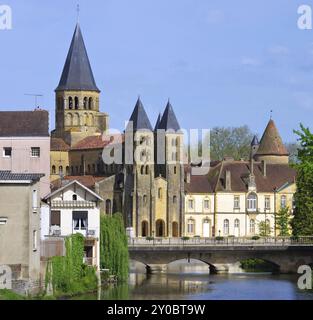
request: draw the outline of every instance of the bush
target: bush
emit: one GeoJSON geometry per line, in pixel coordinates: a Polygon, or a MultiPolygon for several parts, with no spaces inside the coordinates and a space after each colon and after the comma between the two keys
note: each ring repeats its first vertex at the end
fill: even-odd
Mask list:
{"type": "Polygon", "coordinates": [[[224,237],[220,236],[215,237],[215,240],[218,241],[223,241],[224,239],[224,237]]]}
{"type": "Polygon", "coordinates": [[[153,241],[154,239],[154,237],[148,236],[146,238],[147,241],[153,241]]]}
{"type": "Polygon", "coordinates": [[[186,236],[185,236],[181,238],[181,240],[186,241],[190,240],[190,237],[186,236]]]}
{"type": "Polygon", "coordinates": [[[254,236],[250,239],[253,240],[259,240],[260,238],[260,236],[254,236]]]}

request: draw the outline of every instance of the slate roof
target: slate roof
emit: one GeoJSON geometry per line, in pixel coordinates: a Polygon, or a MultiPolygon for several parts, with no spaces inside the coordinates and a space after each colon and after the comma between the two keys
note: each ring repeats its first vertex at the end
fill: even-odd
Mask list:
{"type": "Polygon", "coordinates": [[[251,146],[255,146],[259,145],[259,142],[257,137],[256,134],[253,138],[252,143],[251,141],[251,146]]]}
{"type": "Polygon", "coordinates": [[[159,114],[155,125],[155,130],[154,128],[155,132],[158,128],[160,124],[162,116],[160,112],[159,114]]]}
{"type": "Polygon", "coordinates": [[[0,111],[0,137],[24,137],[49,136],[49,114],[47,110],[39,110],[32,111],[0,111]]]}
{"type": "Polygon", "coordinates": [[[4,171],[0,171],[0,181],[29,181],[27,180],[34,181],[32,182],[39,181],[43,176],[44,178],[44,174],[30,173],[13,173],[10,171],[6,170],[4,171]]]}
{"type": "Polygon", "coordinates": [[[180,126],[178,122],[172,106],[169,100],[163,114],[162,118],[158,127],[158,129],[162,129],[166,131],[169,130],[179,131],[180,130],[180,126]]]}
{"type": "Polygon", "coordinates": [[[77,24],[74,32],[70,47],[63,70],[61,78],[58,86],[55,91],[72,90],[82,90],[95,91],[100,92],[95,82],[93,74],[87,52],[79,24],[77,24]]]}
{"type": "Polygon", "coordinates": [[[50,146],[50,150],[53,151],[68,151],[70,150],[70,146],[64,142],[64,140],[60,138],[51,138],[50,146]]]}
{"type": "Polygon", "coordinates": [[[273,120],[271,119],[268,124],[261,139],[259,147],[257,152],[256,155],[272,155],[285,156],[289,155],[289,154],[286,148],[283,143],[276,126],[273,120]]]}
{"type": "MultiPolygon", "coordinates": [[[[226,171],[229,170],[231,174],[231,192],[247,192],[248,190],[247,179],[250,173],[250,163],[245,161],[222,161],[212,167],[208,175],[204,176],[191,176],[191,184],[185,183],[185,191],[192,193],[200,193],[221,192],[225,191],[225,179],[226,171]]],[[[287,164],[266,164],[266,176],[263,175],[262,170],[262,164],[259,162],[254,162],[254,173],[257,191],[258,192],[274,192],[274,190],[279,188],[286,184],[290,184],[295,182],[296,175],[296,171],[287,164]]]]}
{"type": "MultiPolygon", "coordinates": [[[[133,122],[133,131],[142,130],[146,130],[153,131],[152,127],[146,112],[142,103],[140,97],[139,97],[136,103],[135,107],[131,116],[129,120],[133,122]]],[[[128,124],[127,128],[129,131],[130,125],[130,124],[128,124]]]]}

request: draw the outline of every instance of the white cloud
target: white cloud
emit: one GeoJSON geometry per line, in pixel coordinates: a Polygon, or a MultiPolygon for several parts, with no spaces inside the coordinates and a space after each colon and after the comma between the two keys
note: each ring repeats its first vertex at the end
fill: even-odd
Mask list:
{"type": "Polygon", "coordinates": [[[259,60],[255,58],[248,57],[244,57],[241,59],[241,63],[242,65],[251,66],[259,66],[261,64],[260,60],[259,60]]]}
{"type": "Polygon", "coordinates": [[[276,55],[287,55],[289,53],[289,49],[287,47],[279,45],[276,45],[269,48],[269,53],[276,55]]]}
{"type": "Polygon", "coordinates": [[[219,10],[212,10],[208,12],[207,15],[206,21],[211,24],[216,24],[222,22],[224,19],[224,15],[223,11],[219,10]]]}

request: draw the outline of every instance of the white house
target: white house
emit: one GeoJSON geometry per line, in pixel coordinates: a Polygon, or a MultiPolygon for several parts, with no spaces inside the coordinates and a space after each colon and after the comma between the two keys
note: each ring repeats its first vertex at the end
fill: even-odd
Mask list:
{"type": "Polygon", "coordinates": [[[74,180],[45,197],[47,205],[42,207],[41,228],[42,240],[50,243],[57,239],[61,239],[67,236],[77,233],[81,233],[85,238],[85,263],[99,267],[100,257],[100,203],[103,201],[101,197],[91,190],[86,187],[76,180],[74,180]]]}

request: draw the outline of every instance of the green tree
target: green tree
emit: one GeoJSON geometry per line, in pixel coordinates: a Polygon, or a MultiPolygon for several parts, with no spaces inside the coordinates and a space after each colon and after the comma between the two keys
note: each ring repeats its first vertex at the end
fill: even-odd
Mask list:
{"type": "Polygon", "coordinates": [[[263,237],[270,236],[271,234],[272,229],[269,224],[265,221],[261,221],[261,223],[260,221],[258,225],[259,231],[259,236],[263,237]]]}
{"type": "Polygon", "coordinates": [[[110,274],[116,276],[121,281],[127,280],[128,276],[129,261],[128,248],[128,242],[123,220],[122,214],[115,214],[112,216],[103,215],[101,218],[100,250],[100,264],[102,269],[109,269],[110,274]]]}
{"type": "Polygon", "coordinates": [[[297,185],[297,190],[294,197],[295,205],[294,217],[291,224],[293,229],[293,234],[296,236],[313,236],[313,135],[309,129],[300,124],[300,130],[294,131],[299,137],[300,147],[298,151],[298,162],[295,166],[297,173],[296,183],[297,185]]]}
{"type": "Polygon", "coordinates": [[[277,214],[276,215],[276,225],[279,230],[279,235],[282,236],[288,236],[289,234],[290,217],[289,208],[287,207],[285,208],[281,208],[277,214]]]}

